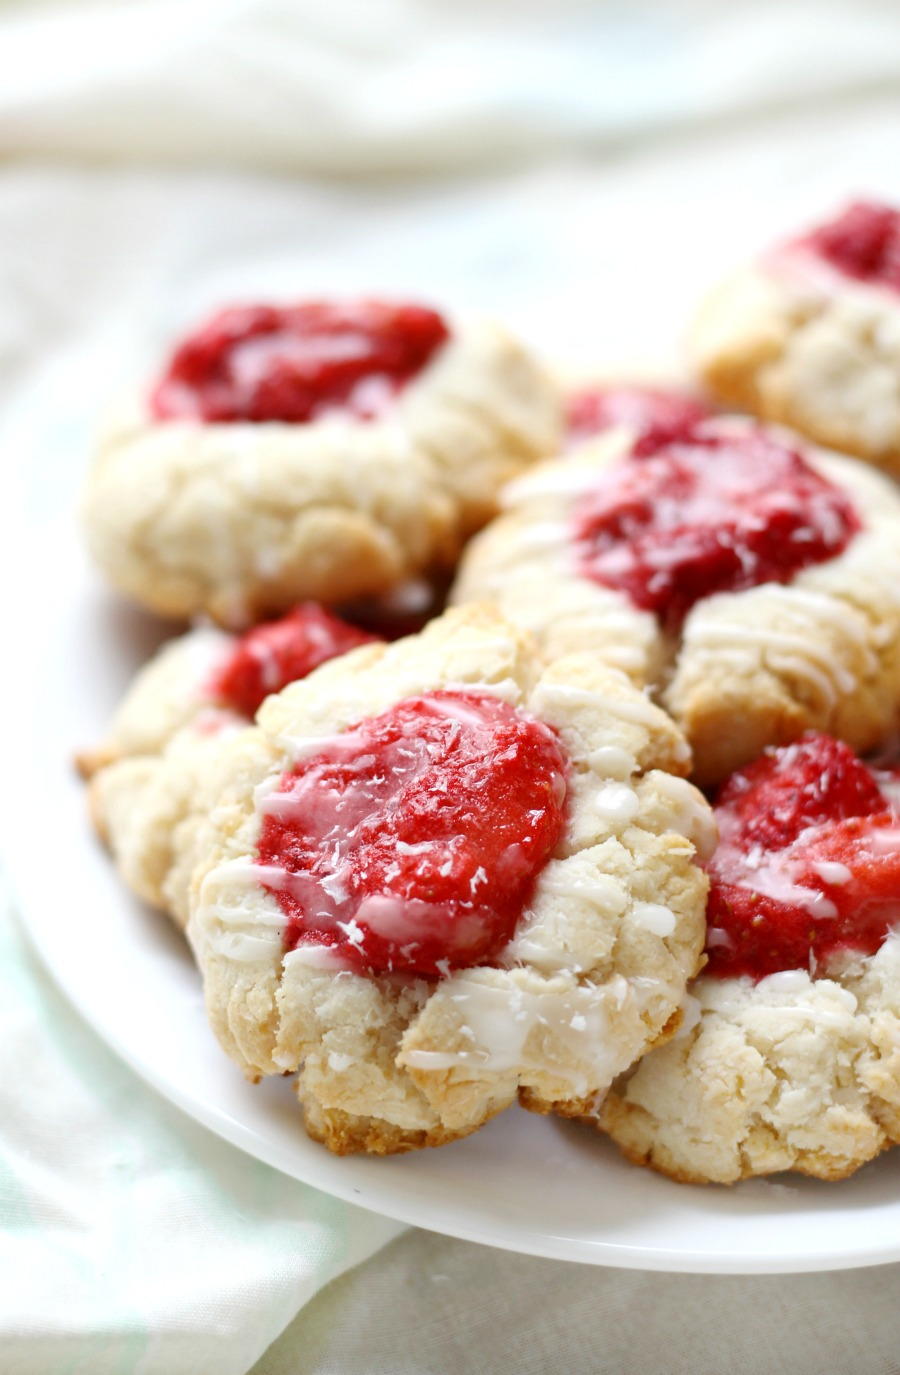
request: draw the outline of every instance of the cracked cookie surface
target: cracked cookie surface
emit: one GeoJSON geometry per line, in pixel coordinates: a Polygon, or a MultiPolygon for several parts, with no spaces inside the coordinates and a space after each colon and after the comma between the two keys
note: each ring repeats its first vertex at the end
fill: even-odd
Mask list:
{"type": "MultiPolygon", "coordinates": [[[[546,463],[506,489],[505,512],[472,542],[464,558],[450,600],[491,599],[511,618],[531,630],[549,655],[588,647],[641,685],[651,685],[689,737],[698,782],[714,783],[773,743],[786,741],[811,728],[830,731],[862,751],[874,748],[896,727],[900,694],[900,495],[884,477],[846,458],[803,445],[793,436],[734,416],[707,420],[644,454],[643,441],[615,431],[583,446],[567,458],[546,463]],[[736,465],[737,486],[731,494],[729,474],[713,472],[738,516],[703,511],[703,464],[695,461],[687,488],[681,453],[697,450],[697,439],[707,445],[704,461],[714,466],[731,441],[737,456],[784,452],[776,462],[788,485],[760,478],[757,494],[744,495],[741,483],[754,481],[754,464],[736,465]],[[663,521],[655,535],[652,503],[640,485],[644,466],[672,455],[676,498],[662,489],[663,521]],[[600,505],[599,582],[578,541],[594,539],[592,506],[600,505]],[[695,525],[683,524],[688,490],[700,513],[695,525]],[[791,541],[798,564],[780,567],[791,541]],[[792,488],[794,471],[802,472],[804,486],[792,488]]],[[[671,482],[664,469],[656,484],[671,482]]]]}
{"type": "Polygon", "coordinates": [[[831,222],[762,256],[757,262],[734,274],[708,297],[694,323],[690,345],[696,369],[714,396],[724,403],[788,425],[820,443],[852,454],[900,475],[900,283],[890,269],[900,237],[900,214],[889,207],[863,204],[849,207],[831,222]]]}
{"type": "MultiPolygon", "coordinates": [[[[709,805],[683,777],[689,756],[677,728],[622,676],[585,654],[545,663],[527,637],[490,609],[470,607],[448,613],[419,634],[389,646],[364,646],[266,701],[254,729],[234,738],[217,757],[214,805],[196,841],[189,934],[204,976],[209,1017],[225,1049],[250,1077],[295,1071],[307,1129],[334,1150],[396,1151],[448,1140],[471,1132],[521,1094],[531,1107],[581,1103],[658,1038],[670,1022],[698,958],[706,884],[694,851],[709,845],[709,805]],[[492,803],[496,827],[468,824],[414,838],[407,808],[421,805],[421,788],[375,805],[387,783],[371,761],[410,703],[439,704],[449,698],[450,728],[464,732],[495,712],[554,745],[565,762],[565,808],[557,841],[534,870],[521,912],[482,962],[466,963],[456,946],[435,978],[415,926],[449,898],[438,877],[470,873],[478,884],[496,882],[519,848],[510,833],[499,856],[490,833],[521,804],[524,788],[510,785],[508,804],[492,803]],[[302,817],[302,843],[290,859],[261,863],[260,844],[271,808],[287,819],[302,817]],[[396,865],[380,870],[379,817],[405,835],[396,865]],[[330,808],[341,809],[340,850],[309,851],[309,836],[329,831],[330,808]],[[372,930],[394,941],[393,965],[373,952],[372,930]],[[455,858],[481,846],[483,873],[455,858]],[[286,892],[300,904],[301,920],[285,907],[286,892]]],[[[448,795],[454,807],[463,794],[456,783],[448,795]]],[[[397,767],[432,768],[424,758],[397,767]]]]}
{"type": "MultiPolygon", "coordinates": [[[[339,337],[340,355],[328,370],[304,368],[309,340],[287,341],[273,363],[255,337],[231,365],[226,401],[197,402],[192,411],[172,402],[160,417],[144,401],[125,410],[108,425],[93,464],[84,500],[84,523],[91,550],[102,571],[119,590],[158,613],[179,617],[203,612],[224,625],[240,627],[308,597],[330,603],[383,594],[414,577],[451,566],[465,538],[494,514],[499,486],[557,446],[560,429],[560,403],[555,387],[524,348],[496,326],[480,325],[451,332],[397,388],[386,387],[381,360],[371,359],[373,374],[345,380],[335,401],[333,371],[350,366],[361,343],[353,329],[339,337]],[[298,387],[305,405],[328,381],[327,403],[297,411],[298,387]],[[274,382],[260,401],[259,371],[277,365],[274,382]],[[362,405],[360,386],[377,382],[378,403],[362,405]],[[229,400],[237,389],[241,406],[229,400]],[[290,367],[302,375],[292,383],[290,367]]],[[[211,364],[203,373],[203,386],[225,386],[211,364]]]]}
{"type": "Polygon", "coordinates": [[[138,673],[117,710],[99,746],[79,756],[79,766],[88,779],[88,803],[95,828],[108,847],[125,882],[140,898],[169,913],[180,927],[186,922],[191,836],[207,804],[206,781],[222,741],[248,725],[264,697],[336,655],[374,639],[313,603],[304,603],[277,621],[264,623],[237,637],[211,628],[197,628],[165,644],[138,673]]]}
{"type": "Polygon", "coordinates": [[[680,1180],[726,1182],[791,1169],[823,1179],[842,1179],[900,1138],[900,941],[896,928],[900,843],[896,772],[872,771],[829,737],[813,736],[768,754],[728,782],[716,806],[722,839],[708,866],[711,879],[707,970],[692,984],[686,1003],[691,1015],[670,1043],[652,1052],[616,1084],[596,1112],[596,1120],[631,1159],[680,1180]]]}

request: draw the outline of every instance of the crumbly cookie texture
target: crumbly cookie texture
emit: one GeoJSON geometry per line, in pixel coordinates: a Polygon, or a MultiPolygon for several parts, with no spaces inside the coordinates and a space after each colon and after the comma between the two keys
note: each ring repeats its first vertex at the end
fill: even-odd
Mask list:
{"type": "Polygon", "coordinates": [[[755,984],[748,978],[718,979],[700,976],[687,999],[694,1021],[613,1085],[595,1118],[629,1158],[681,1181],[731,1183],[747,1177],[791,1170],[828,1180],[844,1178],[900,1138],[900,936],[892,934],[874,955],[847,962],[830,977],[813,979],[803,969],[773,974],[755,984]]]}
{"type": "Polygon", "coordinates": [[[484,326],[460,332],[401,394],[387,418],[372,422],[334,417],[306,424],[153,422],[140,407],[109,426],[95,460],[84,502],[85,527],[92,553],[108,579],[126,595],[160,613],[177,617],[204,611],[222,624],[240,626],[306,598],[332,603],[382,593],[431,568],[451,565],[466,537],[494,514],[499,486],[558,445],[561,419],[557,389],[522,347],[497,327],[484,326]]]}
{"type": "Polygon", "coordinates": [[[890,291],[855,282],[804,256],[783,254],[737,273],[708,296],[694,324],[690,343],[694,364],[705,384],[720,401],[788,425],[821,444],[851,453],[896,474],[900,473],[900,299],[890,291]]]}
{"type": "Polygon", "coordinates": [[[140,898],[166,913],[182,928],[186,925],[188,888],[193,861],[192,841],[206,808],[210,805],[209,784],[214,775],[214,762],[225,740],[247,727],[245,720],[233,713],[209,707],[173,733],[160,752],[124,756],[99,769],[89,781],[88,804],[94,828],[107,846],[126,885],[140,898]]]}
{"type": "Polygon", "coordinates": [[[142,899],[171,914],[180,926],[186,922],[187,866],[185,838],[193,817],[204,805],[203,790],[211,759],[225,737],[246,726],[245,720],[211,700],[209,682],[234,643],[233,637],[212,628],[198,628],[169,642],[140,670],[118,708],[99,746],[78,756],[79,767],[88,780],[88,806],[95,829],[108,848],[127,886],[142,899]]]}
{"type": "Polygon", "coordinates": [[[165,644],[137,674],[99,745],[77,758],[80,769],[88,779],[88,804],[94,826],[109,849],[126,884],[143,899],[171,914],[179,925],[185,925],[192,833],[207,805],[206,788],[213,761],[224,739],[249,725],[256,694],[306,670],[305,666],[365,637],[353,627],[327,615],[314,605],[300,606],[281,621],[258,626],[242,639],[213,628],[199,627],[165,644]],[[223,682],[220,676],[237,655],[244,654],[243,671],[223,682]]]}
{"type": "MultiPolygon", "coordinates": [[[[801,570],[788,584],[765,583],[752,589],[702,598],[689,613],[677,638],[665,635],[653,615],[634,606],[624,593],[598,584],[577,572],[569,530],[580,497],[630,450],[630,437],[613,431],[566,458],[541,465],[506,489],[504,513],[470,543],[450,598],[455,604],[490,597],[510,619],[529,628],[549,655],[588,648],[641,684],[652,684],[691,742],[697,782],[710,785],[756,756],[765,745],[789,741],[808,729],[822,729],[845,740],[860,752],[874,748],[896,728],[900,698],[900,494],[883,476],[840,455],[804,447],[809,464],[849,494],[864,525],[840,555],[801,570]]],[[[715,423],[740,428],[750,423],[733,418],[715,423]]]]}
{"type": "Polygon", "coordinates": [[[583,577],[576,569],[569,542],[569,523],[580,496],[596,482],[600,474],[627,453],[634,437],[632,431],[617,429],[579,447],[568,457],[549,460],[506,488],[502,496],[503,513],[469,543],[450,593],[451,604],[492,601],[506,617],[531,632],[549,658],[590,649],[605,663],[625,673],[638,687],[658,681],[666,660],[666,642],[654,616],[634,606],[625,594],[583,577]]]}
{"type": "Polygon", "coordinates": [[[233,637],[214,628],[200,627],[167,642],[137,674],[115,712],[101,742],[95,747],[80,754],[77,761],[80,771],[89,778],[100,769],[123,758],[140,755],[155,755],[163,750],[175,733],[213,705],[208,685],[218,665],[223,662],[234,643],[233,637]]]}
{"type": "Polygon", "coordinates": [[[864,526],[839,556],[805,568],[789,584],[765,584],[743,592],[719,595],[699,602],[686,619],[679,649],[662,701],[684,728],[695,754],[697,779],[703,784],[714,783],[759,754],[766,745],[785,743],[809,729],[825,730],[863,753],[877,747],[896,729],[900,699],[900,497],[893,485],[877,473],[839,455],[811,451],[806,457],[824,476],[848,491],[864,526]]]}
{"type": "Polygon", "coordinates": [[[204,976],[209,1020],[225,1049],[250,1077],[294,1071],[308,1131],[335,1151],[390,1152],[441,1143],[472,1131],[523,1093],[534,1107],[581,1102],[604,1087],[658,1037],[674,1015],[699,958],[707,882],[694,857],[711,844],[711,810],[684,777],[689,754],[676,726],[625,679],[588,653],[544,663],[529,638],[488,607],[469,607],[449,612],[406,641],[354,651],[266,700],[254,728],[229,741],[216,760],[215,804],[196,838],[188,931],[204,976]],[[493,965],[459,969],[443,979],[357,973],[313,945],[284,951],[285,918],[275,898],[260,886],[254,864],[261,824],[257,801],[294,761],[323,741],[413,695],[445,689],[493,695],[556,729],[570,762],[566,828],[512,937],[493,965]]]}

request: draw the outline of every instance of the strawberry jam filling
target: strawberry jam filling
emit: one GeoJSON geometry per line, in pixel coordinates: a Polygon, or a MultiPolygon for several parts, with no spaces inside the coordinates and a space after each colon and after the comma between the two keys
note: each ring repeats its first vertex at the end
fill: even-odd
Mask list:
{"type": "Polygon", "coordinates": [[[325,742],[281,777],[278,787],[263,800],[258,860],[273,873],[262,885],[275,896],[286,917],[285,944],[289,951],[301,944],[330,947],[356,971],[438,977],[455,968],[492,961],[511,938],[540,871],[561,838],[565,817],[566,762],[556,736],[545,726],[490,695],[464,691],[439,691],[409,699],[325,742]]]}
{"type": "Polygon", "coordinates": [[[710,420],[676,436],[645,436],[636,442],[628,456],[608,472],[579,505],[572,525],[577,564],[581,575],[622,591],[640,608],[654,612],[667,627],[676,629],[695,602],[718,592],[743,590],[765,582],[788,583],[802,568],[832,558],[843,550],[861,524],[848,497],[813,470],[800,454],[765,430],[748,426],[737,431],[710,420]]]}
{"type": "Polygon", "coordinates": [[[796,243],[797,247],[811,250],[847,276],[900,291],[900,211],[889,206],[872,202],[857,202],[850,205],[832,221],[816,229],[796,243]]]}
{"type": "Polygon", "coordinates": [[[623,426],[658,440],[679,434],[710,415],[710,409],[698,400],[683,392],[660,388],[636,386],[594,387],[581,390],[570,396],[567,407],[567,434],[570,445],[579,444],[613,427],[623,426]]]}
{"type": "Polygon", "coordinates": [[[900,816],[897,772],[871,770],[845,745],[823,734],[810,734],[793,744],[771,750],[723,784],[715,807],[721,840],[708,866],[711,883],[708,908],[707,974],[722,977],[745,975],[757,979],[781,970],[800,968],[814,972],[844,950],[873,954],[900,919],[900,816]]]}
{"type": "Polygon", "coordinates": [[[218,701],[251,719],[267,695],[279,691],[293,681],[303,678],[321,664],[362,644],[373,641],[375,637],[337,618],[315,603],[302,603],[279,620],[260,624],[238,638],[227,660],[218,667],[209,687],[210,694],[218,701]]]}
{"type": "Polygon", "coordinates": [[[225,308],[179,345],[150,397],[151,413],[158,419],[194,419],[208,422],[265,421],[304,423],[341,411],[362,420],[379,416],[449,338],[448,326],[436,311],[417,305],[362,301],[339,305],[313,301],[285,307],[258,305],[225,308]]]}

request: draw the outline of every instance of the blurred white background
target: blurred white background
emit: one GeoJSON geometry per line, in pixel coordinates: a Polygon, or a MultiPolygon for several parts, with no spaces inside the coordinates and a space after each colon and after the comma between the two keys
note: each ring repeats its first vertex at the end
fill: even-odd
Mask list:
{"type": "Polygon", "coordinates": [[[501,315],[562,364],[616,368],[676,361],[682,325],[707,282],[771,236],[854,192],[900,193],[900,7],[894,4],[718,4],[713,0],[595,3],[578,0],[136,0],[89,4],[9,3],[0,11],[0,345],[0,432],[16,452],[40,450],[44,464],[60,460],[59,502],[69,502],[93,421],[112,390],[145,368],[167,338],[223,298],[398,290],[456,309],[501,315]],[[50,389],[56,402],[35,431],[35,399],[50,389]]]}

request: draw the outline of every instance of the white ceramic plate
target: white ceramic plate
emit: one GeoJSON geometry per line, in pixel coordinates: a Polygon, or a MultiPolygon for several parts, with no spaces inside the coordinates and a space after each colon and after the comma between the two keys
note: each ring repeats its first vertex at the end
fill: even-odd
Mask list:
{"type": "Polygon", "coordinates": [[[183,941],[164,919],[128,898],[88,828],[81,786],[70,763],[76,747],[93,742],[133,670],[160,639],[161,626],[107,597],[84,567],[70,531],[50,525],[32,550],[29,606],[41,606],[37,632],[17,631],[18,716],[6,763],[20,781],[7,787],[4,829],[25,926],[35,947],[62,989],[107,1043],[156,1089],[210,1129],[290,1176],[383,1214],[441,1232],[526,1253],[620,1267],[726,1273],[778,1272],[859,1266],[900,1259],[900,1152],[887,1156],[837,1187],[790,1178],[785,1182],[754,1181],[732,1189],[681,1187],[621,1161],[613,1147],[585,1128],[510,1110],[473,1137],[445,1148],[388,1159],[337,1159],[305,1137],[288,1083],[280,1079],[252,1088],[219,1050],[204,1020],[199,982],[183,941]]]}

